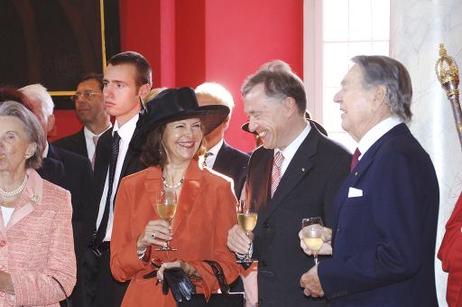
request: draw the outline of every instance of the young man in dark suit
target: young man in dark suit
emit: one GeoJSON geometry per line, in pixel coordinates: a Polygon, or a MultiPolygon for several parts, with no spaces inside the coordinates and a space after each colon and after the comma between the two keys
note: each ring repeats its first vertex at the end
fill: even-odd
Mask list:
{"type": "Polygon", "coordinates": [[[113,215],[115,199],[120,181],[123,177],[143,169],[144,167],[139,160],[139,148],[135,148],[132,140],[136,139],[137,132],[141,125],[142,119],[140,112],[142,108],[142,101],[149,92],[152,82],[152,73],[150,64],[141,54],[130,51],[126,51],[115,55],[109,59],[108,64],[104,72],[103,85],[104,103],[106,112],[115,118],[113,129],[107,131],[99,138],[96,154],[94,171],[99,207],[97,218],[95,235],[92,246],[93,253],[97,256],[92,278],[89,282],[94,284],[94,295],[92,301],[93,306],[111,307],[120,306],[128,283],[120,283],[113,278],[110,269],[110,243],[112,232],[113,215]]]}
{"type": "Polygon", "coordinates": [[[333,100],[339,104],[342,112],[342,127],[359,143],[352,162],[352,171],[341,187],[334,202],[333,255],[321,262],[302,276],[301,284],[305,289],[305,294],[314,297],[325,296],[330,300],[331,306],[410,306],[429,307],[438,306],[434,273],[435,247],[439,201],[439,189],[435,171],[429,156],[413,136],[405,123],[411,119],[412,84],[408,71],[400,62],[386,56],[357,56],[352,59],[354,64],[342,81],[342,87],[333,100]]]}
{"type": "MultiPolygon", "coordinates": [[[[73,209],[72,220],[74,242],[77,264],[77,282],[70,298],[75,306],[86,306],[87,302],[85,298],[85,288],[83,274],[83,266],[82,259],[89,242],[89,238],[94,228],[96,209],[96,202],[93,177],[90,162],[85,158],[68,151],[47,143],[44,153],[44,157],[41,168],[38,171],[41,177],[62,187],[70,191],[72,199],[72,205],[73,209]]],[[[45,134],[47,134],[53,129],[54,123],[54,117],[53,112],[54,104],[51,97],[43,86],[39,84],[33,84],[19,89],[29,100],[32,105],[32,110],[39,120],[43,128],[45,134]]],[[[61,304],[65,305],[65,301],[61,304]]]]}
{"type": "Polygon", "coordinates": [[[225,132],[229,125],[232,111],[234,107],[234,101],[231,93],[221,85],[217,83],[207,82],[198,86],[195,90],[196,95],[200,106],[211,105],[222,105],[226,106],[231,110],[229,115],[226,120],[211,132],[205,136],[206,151],[204,164],[214,170],[233,179],[234,183],[234,190],[237,197],[239,199],[245,179],[247,163],[248,165],[249,155],[229,145],[224,139],[225,132]]]}
{"type": "Polygon", "coordinates": [[[326,301],[305,296],[299,282],[301,274],[314,265],[313,258],[305,255],[299,245],[298,234],[303,218],[318,216],[329,226],[328,216],[333,196],[348,173],[351,156],[347,151],[320,133],[314,124],[310,124],[305,117],[306,105],[306,96],[303,83],[291,70],[287,64],[281,61],[273,61],[264,65],[246,80],[242,88],[244,103],[244,110],[249,118],[249,131],[257,133],[263,145],[253,153],[249,162],[247,178],[242,197],[250,206],[254,206],[258,216],[257,225],[249,238],[238,224],[229,230],[228,247],[239,256],[253,250],[253,255],[258,261],[258,306],[327,306],[326,301]]]}
{"type": "Polygon", "coordinates": [[[110,117],[104,109],[103,84],[102,75],[98,74],[88,74],[81,79],[77,86],[76,92],[71,98],[75,105],[75,111],[78,118],[83,125],[83,127],[79,132],[63,138],[53,143],[54,145],[88,158],[94,166],[94,156],[98,139],[103,133],[111,127],[110,117]]]}

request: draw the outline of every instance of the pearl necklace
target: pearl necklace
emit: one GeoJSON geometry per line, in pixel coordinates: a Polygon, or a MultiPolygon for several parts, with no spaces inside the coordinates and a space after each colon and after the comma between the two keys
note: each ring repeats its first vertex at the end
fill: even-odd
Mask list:
{"type": "Polygon", "coordinates": [[[177,189],[183,184],[184,180],[184,178],[182,178],[179,182],[175,183],[177,184],[169,185],[164,177],[162,177],[163,182],[163,186],[168,189],[173,190],[173,189],[177,189]]]}
{"type": "Polygon", "coordinates": [[[6,191],[1,188],[0,189],[0,197],[3,199],[10,199],[14,198],[20,194],[24,189],[26,185],[28,177],[27,178],[27,174],[25,177],[24,175],[24,179],[20,186],[19,186],[15,189],[11,191],[6,191]]]}

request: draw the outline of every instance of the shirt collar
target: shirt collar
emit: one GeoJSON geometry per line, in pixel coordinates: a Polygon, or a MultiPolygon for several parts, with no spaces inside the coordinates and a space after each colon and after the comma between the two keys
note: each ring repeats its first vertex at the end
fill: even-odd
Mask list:
{"type": "Polygon", "coordinates": [[[373,144],[384,135],[393,128],[400,124],[404,122],[396,116],[392,116],[383,120],[376,125],[367,132],[361,139],[358,144],[358,148],[361,153],[359,159],[363,158],[362,157],[373,144]]]}
{"type": "Polygon", "coordinates": [[[97,136],[99,137],[105,132],[112,127],[112,123],[110,123],[108,127],[103,131],[99,134],[95,134],[85,126],[84,127],[84,134],[87,139],[91,139],[95,136],[97,136]]]}
{"type": "Polygon", "coordinates": [[[309,123],[307,123],[306,126],[298,136],[283,150],[276,149],[274,152],[276,154],[277,151],[279,151],[283,154],[284,160],[284,162],[290,162],[300,146],[308,135],[311,129],[311,127],[309,123]]]}
{"type": "Polygon", "coordinates": [[[137,122],[139,118],[139,114],[134,115],[131,119],[121,126],[119,126],[119,124],[116,119],[116,121],[114,125],[113,134],[116,132],[119,134],[120,138],[124,141],[129,141],[133,135],[134,131],[135,131],[137,122]]]}

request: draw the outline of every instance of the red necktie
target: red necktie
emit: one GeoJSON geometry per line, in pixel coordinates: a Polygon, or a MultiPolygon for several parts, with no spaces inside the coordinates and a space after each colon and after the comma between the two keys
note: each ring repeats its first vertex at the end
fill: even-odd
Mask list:
{"type": "Polygon", "coordinates": [[[353,171],[353,170],[357,165],[359,161],[359,159],[358,159],[361,154],[361,153],[357,147],[353,154],[350,166],[350,172],[353,171]]]}
{"type": "Polygon", "coordinates": [[[284,160],[284,157],[280,151],[277,151],[273,159],[272,173],[271,182],[271,197],[273,196],[278,186],[281,179],[281,167],[284,160]]]}

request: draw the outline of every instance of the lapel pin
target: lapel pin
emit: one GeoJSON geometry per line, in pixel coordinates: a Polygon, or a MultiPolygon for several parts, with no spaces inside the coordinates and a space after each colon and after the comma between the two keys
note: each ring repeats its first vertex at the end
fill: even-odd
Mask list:
{"type": "Polygon", "coordinates": [[[301,168],[301,172],[304,173],[305,173],[306,169],[305,168],[301,168]]]}
{"type": "Polygon", "coordinates": [[[39,195],[35,194],[31,197],[31,200],[35,203],[37,203],[39,200],[39,195]]]}

